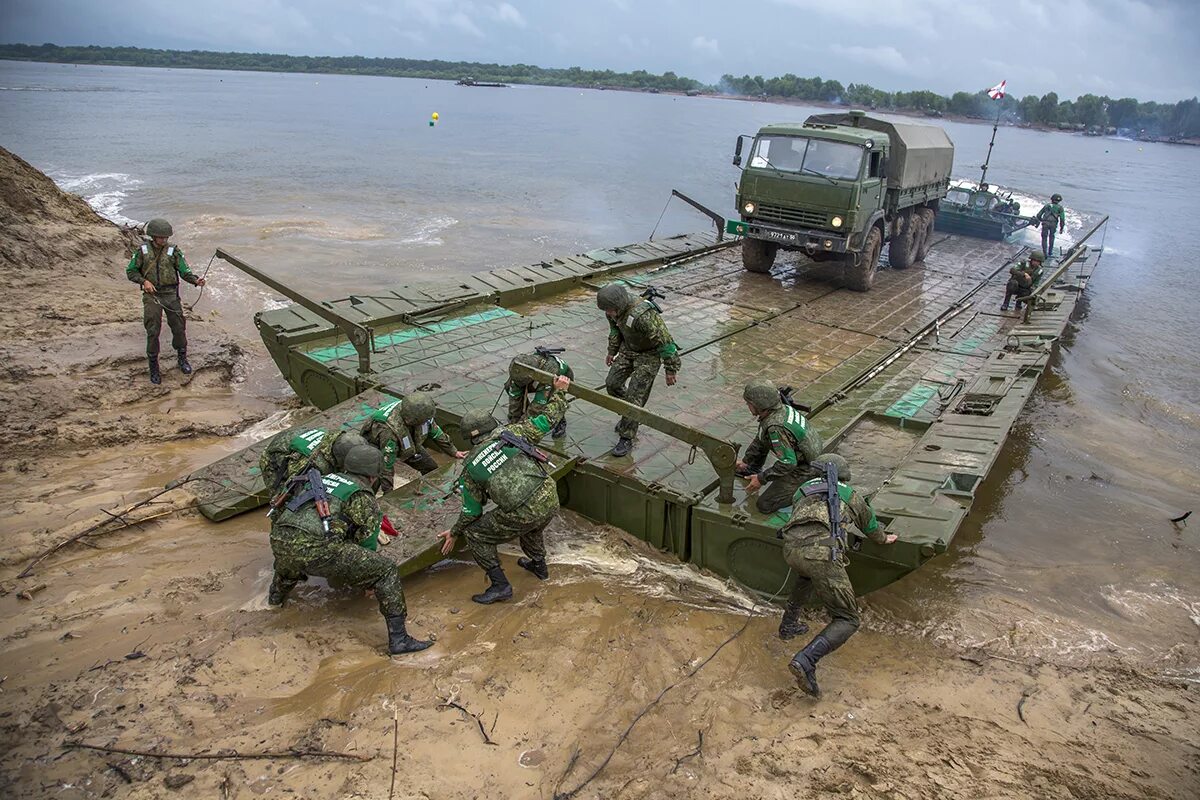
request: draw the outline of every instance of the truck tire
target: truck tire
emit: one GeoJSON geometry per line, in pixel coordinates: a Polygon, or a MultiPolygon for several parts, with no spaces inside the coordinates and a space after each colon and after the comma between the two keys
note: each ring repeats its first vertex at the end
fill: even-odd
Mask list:
{"type": "Polygon", "coordinates": [[[865,292],[871,288],[877,269],[882,247],[882,235],[879,227],[872,227],[866,236],[858,265],[853,264],[854,254],[847,254],[847,259],[844,271],[843,281],[846,287],[854,291],[865,292]]]}
{"type": "Polygon", "coordinates": [[[936,213],[933,209],[927,208],[922,208],[917,213],[918,217],[922,222],[922,239],[919,246],[915,251],[915,259],[920,262],[924,262],[934,243],[935,236],[934,235],[936,213]]]}
{"type": "Polygon", "coordinates": [[[776,243],[746,237],[742,242],[742,258],[744,268],[748,271],[756,273],[769,273],[774,262],[778,247],[776,243]]]}
{"type": "Polygon", "coordinates": [[[899,269],[907,269],[914,262],[916,226],[919,221],[919,217],[915,217],[907,210],[902,213],[897,221],[898,233],[892,237],[889,247],[889,262],[892,268],[899,269]]]}

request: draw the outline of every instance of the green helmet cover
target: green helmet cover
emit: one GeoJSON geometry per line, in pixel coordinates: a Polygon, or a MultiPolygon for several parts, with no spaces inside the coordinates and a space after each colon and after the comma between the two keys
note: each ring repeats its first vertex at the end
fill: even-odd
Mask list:
{"type": "Polygon", "coordinates": [[[629,292],[622,283],[612,283],[601,288],[597,294],[597,307],[603,310],[621,311],[630,305],[631,299],[629,292]]]}
{"type": "Polygon", "coordinates": [[[1029,261],[1044,262],[1045,257],[1043,253],[1039,250],[1033,250],[1028,257],[1029,261]]]}
{"type": "Polygon", "coordinates": [[[400,412],[401,419],[407,426],[417,426],[433,418],[436,408],[432,393],[418,391],[407,395],[403,401],[400,412]]]}
{"type": "Polygon", "coordinates": [[[155,218],[147,222],[145,228],[146,234],[151,237],[170,237],[173,233],[173,229],[170,223],[166,220],[162,218],[155,218]]]}
{"type": "Polygon", "coordinates": [[[1056,193],[1051,196],[1051,202],[1061,202],[1063,198],[1061,194],[1056,193]]]}
{"type": "Polygon", "coordinates": [[[519,387],[526,388],[535,381],[524,374],[517,374],[515,368],[518,364],[538,370],[545,370],[546,366],[538,355],[534,354],[521,354],[512,359],[509,370],[512,383],[519,387]]]}
{"type": "Polygon", "coordinates": [[[380,450],[368,444],[358,444],[350,449],[345,457],[344,466],[344,471],[353,474],[374,478],[378,477],[384,472],[384,457],[380,450]]]}
{"type": "Polygon", "coordinates": [[[759,412],[772,410],[780,406],[782,402],[778,388],[773,382],[766,380],[759,380],[747,384],[744,389],[743,398],[759,412]]]}
{"type": "Polygon", "coordinates": [[[480,410],[472,410],[465,413],[461,419],[460,428],[464,436],[473,440],[497,428],[497,422],[489,412],[480,410]]]}
{"type": "Polygon", "coordinates": [[[336,436],[331,447],[331,453],[336,470],[344,467],[349,452],[356,447],[370,445],[360,432],[352,430],[345,430],[336,436]]]}
{"type": "Polygon", "coordinates": [[[810,462],[811,466],[824,470],[824,464],[831,463],[836,465],[839,481],[845,482],[851,480],[851,469],[848,461],[843,457],[835,453],[822,453],[810,462]]]}

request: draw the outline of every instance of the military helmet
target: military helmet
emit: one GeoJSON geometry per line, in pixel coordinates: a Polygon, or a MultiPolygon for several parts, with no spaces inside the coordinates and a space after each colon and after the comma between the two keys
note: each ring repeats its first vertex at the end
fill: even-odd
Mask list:
{"type": "Polygon", "coordinates": [[[628,307],[631,301],[630,293],[622,283],[611,283],[601,288],[597,294],[597,307],[603,310],[621,311],[628,307]]]}
{"type": "Polygon", "coordinates": [[[743,394],[744,400],[754,407],[758,412],[762,412],[775,409],[781,405],[781,399],[779,391],[775,384],[768,380],[757,380],[746,385],[743,394]]]}
{"type": "Polygon", "coordinates": [[[384,458],[382,453],[379,449],[368,444],[357,444],[349,450],[345,457],[343,471],[353,474],[374,478],[381,476],[384,470],[384,458]]]}
{"type": "Polygon", "coordinates": [[[1063,198],[1061,194],[1056,193],[1051,196],[1051,201],[1056,203],[1061,202],[1063,198]]]}
{"type": "Polygon", "coordinates": [[[1030,261],[1044,262],[1045,257],[1043,252],[1035,249],[1030,253],[1028,257],[1030,261]]]}
{"type": "Polygon", "coordinates": [[[824,464],[831,463],[836,466],[839,481],[849,481],[851,478],[851,469],[848,461],[843,457],[835,453],[822,453],[810,462],[810,465],[824,471],[824,464]]]}
{"type": "Polygon", "coordinates": [[[173,229],[170,223],[166,220],[162,218],[154,218],[147,222],[145,226],[146,235],[153,237],[170,237],[173,233],[173,229]]]}
{"type": "Polygon", "coordinates": [[[433,418],[436,408],[433,396],[428,392],[418,391],[410,394],[405,397],[401,406],[400,415],[403,422],[409,426],[417,426],[433,418]]]}
{"type": "Polygon", "coordinates": [[[520,365],[539,370],[544,370],[546,366],[541,357],[535,354],[524,354],[516,356],[510,363],[509,376],[511,381],[518,387],[525,388],[535,381],[525,374],[518,374],[515,368],[520,365]]]}
{"type": "Polygon", "coordinates": [[[480,410],[470,410],[461,417],[460,428],[464,436],[473,440],[497,428],[497,422],[489,412],[480,410]]]}
{"type": "Polygon", "coordinates": [[[342,468],[350,451],[359,446],[371,446],[359,431],[352,430],[345,430],[336,436],[331,447],[331,454],[336,468],[342,468]]]}

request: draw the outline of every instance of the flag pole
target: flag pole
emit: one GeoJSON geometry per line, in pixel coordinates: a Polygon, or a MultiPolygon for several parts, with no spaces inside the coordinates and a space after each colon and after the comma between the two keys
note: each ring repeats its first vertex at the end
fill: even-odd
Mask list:
{"type": "Polygon", "coordinates": [[[982,173],[980,182],[981,186],[986,182],[986,175],[990,161],[990,157],[993,149],[1002,108],[998,106],[997,114],[995,119],[991,138],[985,162],[982,166],[982,173]]]}

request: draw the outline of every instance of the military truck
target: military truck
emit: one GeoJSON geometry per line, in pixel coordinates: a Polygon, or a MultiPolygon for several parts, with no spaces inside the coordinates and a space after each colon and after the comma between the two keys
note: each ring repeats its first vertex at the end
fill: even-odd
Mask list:
{"type": "MultiPolygon", "coordinates": [[[[947,194],[953,162],[953,144],[942,128],[913,122],[893,122],[854,111],[812,115],[802,124],[789,123],[764,126],[754,138],[738,187],[736,203],[741,218],[728,220],[726,232],[742,236],[742,265],[751,272],[769,273],[779,249],[802,251],[816,261],[842,261],[846,286],[864,292],[871,288],[883,245],[890,242],[889,260],[892,267],[903,269],[923,260],[933,243],[933,232],[938,203],[947,194]]],[[[737,137],[733,165],[741,165],[744,135],[737,137]]]]}

